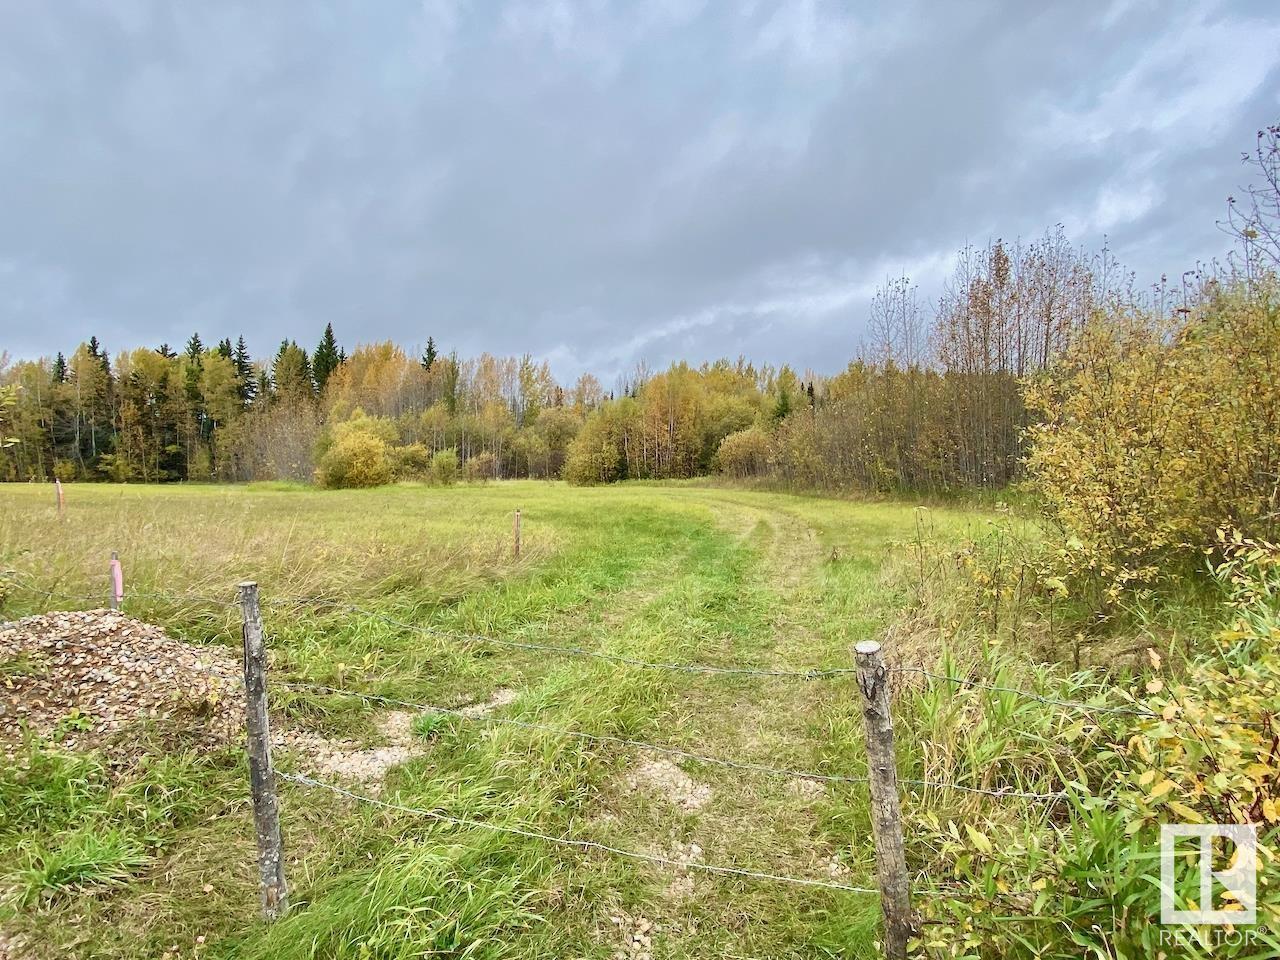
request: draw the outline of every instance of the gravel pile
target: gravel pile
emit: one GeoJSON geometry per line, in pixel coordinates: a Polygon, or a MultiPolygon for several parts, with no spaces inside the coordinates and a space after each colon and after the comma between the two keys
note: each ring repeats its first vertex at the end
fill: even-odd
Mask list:
{"type": "Polygon", "coordinates": [[[237,740],[243,732],[243,685],[239,660],[230,650],[218,647],[198,647],[169,638],[161,629],[107,609],[33,616],[0,626],[0,743],[9,746],[20,741],[24,724],[71,747],[96,743],[130,725],[147,719],[177,719],[202,734],[224,742],[237,740]]]}
{"type": "MultiPolygon", "coordinates": [[[[121,745],[120,731],[142,720],[160,720],[213,745],[242,742],[245,733],[242,664],[234,652],[226,648],[193,646],[168,637],[161,628],[106,610],[38,615],[0,625],[0,756],[11,754],[22,739],[24,726],[69,748],[103,746],[107,740],[121,745]]],[[[332,740],[313,732],[294,728],[272,717],[273,742],[277,750],[294,753],[305,772],[322,778],[368,785],[375,791],[389,771],[425,751],[426,743],[412,735],[412,713],[392,711],[376,716],[377,743],[370,745],[351,740],[332,740]]],[[[500,690],[494,701],[476,706],[482,714],[515,696],[500,690]]],[[[0,960],[5,960],[4,945],[0,940],[0,960]]]]}

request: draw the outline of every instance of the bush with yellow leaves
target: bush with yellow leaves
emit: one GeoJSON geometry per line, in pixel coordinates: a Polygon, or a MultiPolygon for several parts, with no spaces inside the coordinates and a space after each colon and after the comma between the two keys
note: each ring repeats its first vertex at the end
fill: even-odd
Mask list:
{"type": "Polygon", "coordinates": [[[726,435],[721,441],[714,457],[713,465],[718,472],[735,479],[748,479],[763,476],[769,468],[771,440],[769,434],[758,427],[752,427],[726,435]]]}
{"type": "Polygon", "coordinates": [[[1060,535],[1049,569],[1078,596],[1100,609],[1116,603],[1126,592],[1155,585],[1166,573],[1184,570],[1221,525],[1240,526],[1262,537],[1275,530],[1280,506],[1280,297],[1275,279],[1210,283],[1195,308],[1170,321],[1130,311],[1101,313],[1086,325],[1049,375],[1027,384],[1027,401],[1040,420],[1030,430],[1029,480],[1042,498],[1049,519],[1060,535]]]}
{"type": "Polygon", "coordinates": [[[320,459],[316,472],[316,481],[324,488],[348,488],[371,487],[390,483],[393,478],[393,470],[388,447],[384,440],[372,432],[357,430],[345,432],[331,444],[320,459]]]}
{"type": "MultiPolygon", "coordinates": [[[[1280,547],[1233,533],[1220,535],[1218,546],[1224,558],[1213,570],[1228,599],[1228,615],[1214,654],[1175,675],[1154,650],[1148,651],[1149,670],[1124,703],[1101,707],[1061,732],[1057,739],[1071,742],[1075,758],[1053,760],[1062,773],[1063,802],[1039,816],[1013,816],[1002,807],[988,815],[944,822],[932,812],[922,814],[910,833],[933,858],[950,864],[951,878],[931,877],[948,892],[921,900],[925,921],[919,946],[930,956],[960,958],[1181,958],[1259,960],[1280,956],[1280,726],[1280,547]],[[1253,824],[1258,836],[1256,923],[1231,927],[1161,925],[1160,826],[1171,823],[1253,824]]],[[[1179,857],[1175,864],[1174,895],[1177,909],[1239,909],[1241,892],[1219,889],[1212,904],[1200,904],[1198,857],[1179,857]]],[[[964,770],[945,774],[962,780],[964,770]]]]}

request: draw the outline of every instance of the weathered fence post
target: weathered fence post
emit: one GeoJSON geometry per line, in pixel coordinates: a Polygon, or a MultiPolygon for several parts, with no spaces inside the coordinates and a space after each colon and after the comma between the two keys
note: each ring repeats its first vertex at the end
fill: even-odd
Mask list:
{"type": "Polygon", "coordinates": [[[239,598],[242,612],[243,660],[246,701],[247,749],[258,851],[262,910],[266,919],[274,920],[287,910],[287,887],[284,874],[282,840],[270,745],[271,741],[266,692],[266,654],[257,584],[252,581],[239,584],[239,598]]]}
{"type": "Polygon", "coordinates": [[[122,608],[123,594],[123,574],[117,551],[112,551],[109,568],[110,598],[110,610],[118,611],[122,608]]]}
{"type": "Polygon", "coordinates": [[[889,697],[888,672],[882,657],[880,644],[875,641],[861,641],[855,647],[858,684],[863,693],[871,804],[871,820],[875,844],[877,873],[885,925],[885,955],[892,960],[906,960],[908,939],[916,933],[915,919],[911,911],[909,879],[906,865],[901,814],[897,786],[895,751],[889,697]]]}
{"type": "Polygon", "coordinates": [[[517,508],[514,515],[514,558],[519,559],[521,552],[521,510],[517,508]]]}
{"type": "Polygon", "coordinates": [[[60,479],[55,478],[55,492],[58,517],[63,519],[65,512],[65,500],[63,487],[60,479]]]}

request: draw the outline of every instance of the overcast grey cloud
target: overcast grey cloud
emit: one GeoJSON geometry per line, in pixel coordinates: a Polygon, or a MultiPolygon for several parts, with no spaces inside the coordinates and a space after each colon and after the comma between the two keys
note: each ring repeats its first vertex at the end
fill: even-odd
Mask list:
{"type": "Polygon", "coordinates": [[[508,2],[58,3],[0,4],[0,348],[23,357],[69,348],[94,333],[110,348],[244,334],[257,354],[289,336],[311,346],[329,321],[345,345],[386,338],[417,345],[430,334],[447,349],[543,355],[564,378],[590,367],[607,375],[635,362],[740,354],[832,372],[855,351],[870,293],[888,274],[909,273],[930,292],[962,243],[1037,234],[1059,221],[1080,244],[1109,246],[1147,281],[1228,249],[1214,222],[1245,174],[1237,161],[1259,125],[1280,119],[1280,12],[1274,3],[947,4],[707,3],[508,2]]]}

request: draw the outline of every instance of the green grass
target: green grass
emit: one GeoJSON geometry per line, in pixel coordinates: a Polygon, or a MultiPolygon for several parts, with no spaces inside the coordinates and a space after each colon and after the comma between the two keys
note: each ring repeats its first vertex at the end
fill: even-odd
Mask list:
{"type": "Polygon", "coordinates": [[[50,898],[66,891],[127,882],[135,871],[147,864],[148,858],[141,844],[127,832],[118,828],[98,829],[87,827],[74,830],[61,837],[50,848],[38,843],[24,850],[27,862],[16,874],[16,899],[25,906],[30,906],[43,898],[50,898]]]}
{"type": "MultiPolygon", "coordinates": [[[[446,488],[407,485],[368,491],[323,492],[287,485],[157,487],[68,485],[66,520],[57,519],[49,487],[0,486],[0,571],[10,570],[0,620],[50,608],[100,605],[110,551],[118,550],[126,575],[126,610],[196,643],[239,644],[234,584],[247,577],[261,583],[274,680],[308,681],[449,706],[481,702],[508,688],[518,697],[494,715],[776,766],[852,775],[864,772],[857,688],[850,677],[818,682],[673,673],[498,647],[467,635],[580,647],[638,659],[798,669],[850,666],[852,643],[880,633],[913,598],[900,570],[910,563],[918,516],[913,504],[849,502],[687,485],[638,485],[582,490],[545,482],[446,488]],[[522,509],[524,555],[511,556],[511,518],[522,509]],[[354,602],[368,615],[313,601],[354,602]],[[424,627],[404,630],[378,614],[424,627]]],[[[29,935],[37,956],[130,957],[161,954],[172,945],[210,957],[610,957],[621,946],[626,917],[653,921],[653,956],[872,957],[879,907],[875,897],[692,873],[689,884],[662,867],[364,805],[289,784],[281,795],[294,910],[269,930],[257,920],[252,834],[242,761],[234,754],[173,753],[172,737],[158,737],[148,762],[121,771],[38,744],[0,779],[0,862],[17,862],[0,928],[29,935]]],[[[390,774],[380,796],[408,807],[663,855],[695,841],[705,862],[875,886],[865,792],[855,785],[804,791],[788,780],[682,760],[680,769],[711,790],[706,804],[691,811],[628,783],[641,759],[635,749],[478,722],[424,716],[414,721],[425,751],[390,774]]],[[[375,711],[354,698],[285,692],[276,687],[277,718],[288,725],[375,742],[375,711]]],[[[983,520],[959,509],[931,509],[931,537],[957,541],[983,520]]],[[[965,747],[974,763],[988,761],[1001,742],[978,739],[965,747]]],[[[925,772],[939,759],[906,746],[905,768],[925,772]]],[[[936,705],[927,729],[945,736],[956,729],[936,705]]],[[[930,798],[958,815],[975,809],[965,797],[930,798]]],[[[297,758],[281,753],[277,765],[295,770],[297,758]]]]}

